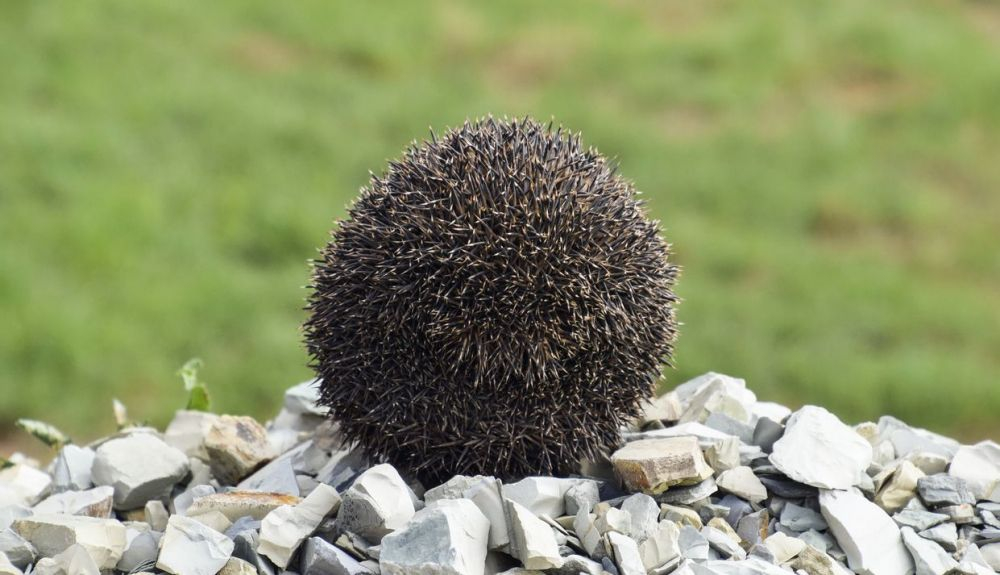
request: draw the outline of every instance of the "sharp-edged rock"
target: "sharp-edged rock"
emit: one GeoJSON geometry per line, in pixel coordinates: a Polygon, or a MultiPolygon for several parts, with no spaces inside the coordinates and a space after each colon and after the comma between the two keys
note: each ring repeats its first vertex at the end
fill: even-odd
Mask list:
{"type": "Polygon", "coordinates": [[[204,446],[209,458],[209,462],[212,473],[223,484],[234,485],[261,467],[277,455],[269,442],[266,429],[253,418],[245,416],[235,416],[223,415],[214,421],[205,436],[204,446]]]}
{"type": "Polygon", "coordinates": [[[319,537],[311,537],[305,544],[303,549],[300,570],[303,575],[363,575],[373,573],[354,557],[319,537]]]}
{"type": "Polygon", "coordinates": [[[13,525],[14,530],[37,549],[39,555],[43,557],[52,557],[67,550],[72,545],[79,544],[84,548],[100,569],[110,569],[116,565],[125,549],[126,543],[126,529],[118,520],[66,515],[34,515],[16,520],[13,525]]]}
{"type": "Polygon", "coordinates": [[[415,496],[396,470],[389,464],[379,464],[361,474],[344,494],[341,508],[337,518],[337,524],[341,529],[355,533],[375,542],[379,541],[385,535],[405,525],[413,516],[416,510],[413,503],[415,496]]]}
{"type": "Polygon", "coordinates": [[[628,444],[614,453],[611,459],[617,473],[629,490],[651,493],[660,493],[673,486],[697,484],[711,477],[713,472],[705,460],[697,439],[692,437],[637,440],[628,444]]]}
{"type": "Polygon", "coordinates": [[[55,514],[78,515],[100,518],[110,518],[112,510],[114,491],[110,486],[103,486],[84,491],[66,491],[52,495],[39,503],[32,509],[35,514],[55,514]]]}
{"type": "Polygon", "coordinates": [[[283,505],[269,512],[261,522],[258,553],[267,557],[283,570],[287,566],[293,555],[303,541],[313,534],[325,518],[336,512],[341,503],[341,498],[333,487],[321,483],[312,493],[296,505],[283,505]]]}
{"type": "Polygon", "coordinates": [[[82,447],[71,444],[62,447],[55,459],[52,471],[52,492],[59,492],[71,490],[78,491],[89,489],[92,485],[91,473],[95,452],[90,447],[82,447]]]}
{"type": "Polygon", "coordinates": [[[723,472],[716,478],[716,483],[721,490],[731,493],[752,503],[759,503],[767,499],[768,495],[767,491],[765,487],[749,467],[744,466],[740,466],[723,472]]]}
{"type": "Polygon", "coordinates": [[[138,432],[106,441],[97,448],[91,477],[96,486],[111,486],[114,490],[114,509],[130,510],[143,507],[149,500],[165,496],[189,471],[188,457],[150,433],[138,432]]]}
{"type": "Polygon", "coordinates": [[[507,498],[505,502],[509,526],[510,554],[522,562],[526,568],[538,570],[561,567],[562,559],[559,553],[557,541],[550,526],[525,507],[507,498]]]}
{"type": "Polygon", "coordinates": [[[821,511],[839,545],[846,554],[851,568],[857,572],[872,575],[907,575],[913,571],[913,563],[903,543],[899,528],[882,509],[856,492],[824,490],[819,494],[821,511]]]}
{"type": "Polygon", "coordinates": [[[164,432],[164,441],[169,445],[181,451],[190,457],[194,457],[204,461],[208,461],[208,454],[204,446],[205,438],[212,426],[218,419],[218,415],[204,411],[188,410],[178,410],[164,432]]]}
{"type": "Polygon", "coordinates": [[[847,489],[859,483],[865,475],[865,471],[871,463],[873,454],[870,443],[828,411],[817,406],[806,406],[789,416],[784,435],[774,445],[769,459],[781,472],[796,481],[819,488],[830,489],[847,489]]]}
{"type": "Polygon", "coordinates": [[[170,518],[161,542],[160,551],[157,561],[156,567],[174,575],[215,575],[226,565],[234,549],[234,542],[224,535],[191,518],[175,515],[170,518]]]}
{"type": "Polygon", "coordinates": [[[464,499],[441,501],[418,512],[401,528],[383,538],[379,558],[379,567],[383,575],[483,575],[487,549],[487,540],[490,523],[472,502],[464,499]]]}

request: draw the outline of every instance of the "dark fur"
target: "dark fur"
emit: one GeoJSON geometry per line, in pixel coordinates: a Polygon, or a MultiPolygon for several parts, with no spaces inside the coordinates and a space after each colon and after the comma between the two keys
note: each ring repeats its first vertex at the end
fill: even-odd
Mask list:
{"type": "Polygon", "coordinates": [[[579,137],[528,120],[508,122],[490,119],[470,123],[409,149],[382,177],[374,176],[315,263],[305,336],[314,369],[322,380],[321,396],[348,439],[356,440],[371,454],[432,483],[459,474],[486,474],[506,478],[563,472],[582,458],[593,457],[619,442],[619,427],[637,414],[641,401],[652,393],[663,363],[669,363],[676,334],[674,282],[679,270],[668,261],[669,247],[658,235],[657,222],[646,219],[633,187],[599,153],[581,148],[579,137]]]}

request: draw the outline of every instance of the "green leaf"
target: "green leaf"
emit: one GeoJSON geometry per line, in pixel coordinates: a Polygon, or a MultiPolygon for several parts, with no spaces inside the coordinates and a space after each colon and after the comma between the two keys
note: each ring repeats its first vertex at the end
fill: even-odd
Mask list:
{"type": "Polygon", "coordinates": [[[13,467],[15,464],[8,459],[4,457],[0,456],[0,470],[6,469],[10,467],[13,467]]]}
{"type": "Polygon", "coordinates": [[[53,425],[40,421],[28,419],[20,419],[16,421],[16,426],[21,428],[47,445],[58,449],[64,445],[71,443],[71,439],[53,425]]]}
{"type": "Polygon", "coordinates": [[[188,361],[178,372],[184,382],[185,389],[189,392],[188,401],[186,409],[198,411],[211,411],[211,404],[206,385],[198,379],[198,371],[202,364],[200,359],[195,358],[188,361]]]}

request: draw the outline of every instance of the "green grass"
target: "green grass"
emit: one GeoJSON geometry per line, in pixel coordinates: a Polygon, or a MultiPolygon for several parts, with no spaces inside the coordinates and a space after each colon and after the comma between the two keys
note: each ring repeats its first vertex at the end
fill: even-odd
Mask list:
{"type": "Polygon", "coordinates": [[[0,427],[21,416],[50,420],[79,438],[112,430],[111,397],[126,401],[133,417],[163,424],[186,400],[177,370],[189,357],[198,357],[219,410],[269,417],[283,388],[308,377],[299,331],[309,260],[366,179],[415,138],[487,113],[551,118],[583,133],[586,142],[619,159],[622,171],[642,189],[682,262],[683,330],[669,384],[711,369],[741,376],[765,399],[826,405],[853,422],[885,413],[967,438],[1000,433],[1000,9],[988,0],[829,0],[817,2],[629,1],[605,2],[382,3],[119,0],[90,2],[30,1],[0,5],[0,427]]]}

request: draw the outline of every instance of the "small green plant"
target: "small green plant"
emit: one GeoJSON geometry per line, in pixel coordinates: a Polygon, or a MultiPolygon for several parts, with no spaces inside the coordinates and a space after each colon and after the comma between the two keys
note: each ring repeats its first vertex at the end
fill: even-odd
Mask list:
{"type": "Polygon", "coordinates": [[[186,410],[203,411],[210,411],[211,403],[209,394],[205,383],[199,380],[198,375],[198,371],[202,365],[202,361],[197,358],[193,358],[184,364],[178,373],[184,381],[185,390],[189,392],[186,410]]]}
{"type": "Polygon", "coordinates": [[[56,427],[50,424],[41,421],[29,419],[20,419],[16,421],[16,426],[27,432],[49,446],[58,449],[67,444],[72,442],[70,438],[56,427]]]}

